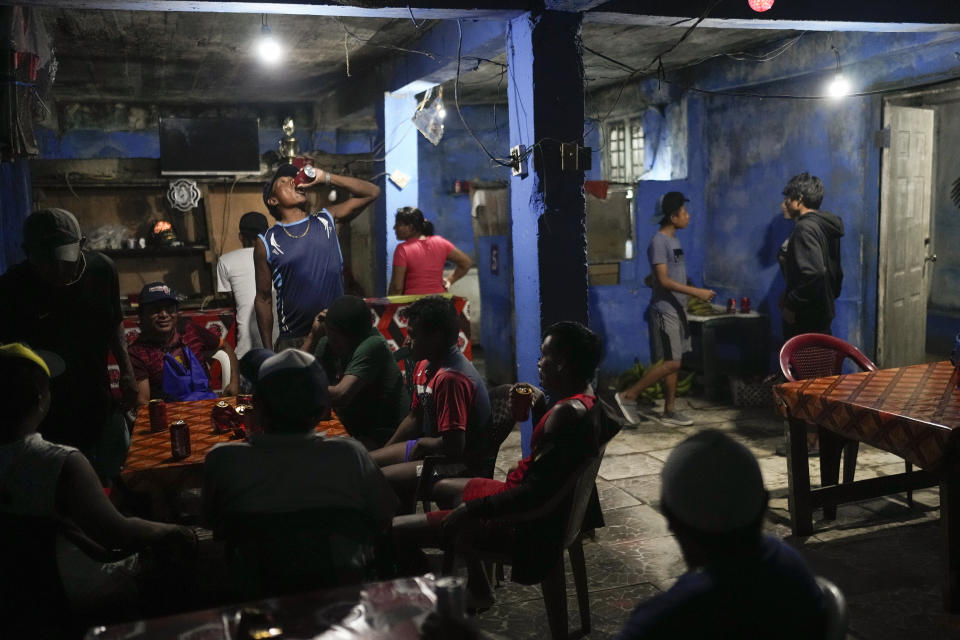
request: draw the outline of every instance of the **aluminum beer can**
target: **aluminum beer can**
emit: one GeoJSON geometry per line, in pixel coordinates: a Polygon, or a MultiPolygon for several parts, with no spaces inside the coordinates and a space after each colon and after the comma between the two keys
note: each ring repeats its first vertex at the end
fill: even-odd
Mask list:
{"type": "Polygon", "coordinates": [[[740,311],[742,313],[749,313],[751,310],[751,305],[749,297],[743,296],[741,300],[740,311]]]}
{"type": "Polygon", "coordinates": [[[171,451],[173,459],[180,460],[188,457],[191,452],[189,428],[185,420],[178,420],[170,424],[171,451]]]}
{"type": "Polygon", "coordinates": [[[233,425],[234,434],[236,438],[242,439],[247,437],[248,433],[246,422],[250,419],[246,416],[248,408],[246,405],[237,405],[236,410],[237,418],[233,425]]]}
{"type": "Polygon", "coordinates": [[[312,182],[316,177],[317,173],[315,168],[310,165],[304,165],[299,171],[294,178],[294,184],[298,186],[307,183],[312,182]]]}
{"type": "Polygon", "coordinates": [[[516,422],[523,422],[528,419],[534,396],[533,393],[533,388],[530,384],[524,383],[517,383],[513,388],[514,395],[513,402],[513,417],[516,422]]]}
{"type": "Polygon", "coordinates": [[[736,298],[729,298],[727,305],[727,313],[737,313],[737,303],[736,298]]]}
{"type": "Polygon", "coordinates": [[[466,617],[465,604],[465,579],[457,576],[449,576],[438,579],[435,584],[436,602],[436,610],[442,620],[462,620],[466,617]]]}
{"type": "Polygon", "coordinates": [[[167,428],[168,424],[167,413],[165,402],[160,399],[151,399],[148,406],[150,422],[150,428],[151,432],[157,432],[162,431],[167,428]]]}
{"type": "Polygon", "coordinates": [[[237,418],[235,409],[225,401],[221,400],[216,403],[211,412],[211,426],[213,431],[218,434],[232,431],[234,422],[237,418]]]}
{"type": "Polygon", "coordinates": [[[239,394],[237,397],[237,406],[243,406],[241,405],[249,406],[253,406],[253,400],[251,394],[239,394]]]}

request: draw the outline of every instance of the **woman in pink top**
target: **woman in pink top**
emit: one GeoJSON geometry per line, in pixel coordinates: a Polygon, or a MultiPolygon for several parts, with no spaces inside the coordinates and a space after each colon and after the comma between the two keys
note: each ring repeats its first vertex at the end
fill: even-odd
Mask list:
{"type": "Polygon", "coordinates": [[[393,262],[393,274],[389,288],[388,295],[436,294],[445,292],[455,282],[464,276],[473,264],[472,259],[443,237],[433,234],[433,224],[425,219],[421,211],[413,207],[404,207],[397,210],[394,228],[398,240],[403,242],[396,247],[393,262]],[[454,263],[455,269],[448,279],[443,277],[443,270],[447,261],[454,263]]]}

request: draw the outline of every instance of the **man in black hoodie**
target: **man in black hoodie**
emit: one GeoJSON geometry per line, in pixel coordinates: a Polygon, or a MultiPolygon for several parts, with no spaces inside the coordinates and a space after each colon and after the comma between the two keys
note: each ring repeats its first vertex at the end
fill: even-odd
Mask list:
{"type": "Polygon", "coordinates": [[[831,323],[835,313],[834,301],[839,296],[843,277],[840,256],[840,239],[845,231],[840,218],[828,212],[818,210],[823,198],[823,185],[820,179],[805,172],[790,179],[783,191],[784,199],[782,206],[784,217],[795,221],[795,226],[790,236],[781,248],[778,258],[786,281],[786,288],[780,303],[784,324],[783,331],[785,340],[802,333],[818,333],[831,334],[831,323]]]}

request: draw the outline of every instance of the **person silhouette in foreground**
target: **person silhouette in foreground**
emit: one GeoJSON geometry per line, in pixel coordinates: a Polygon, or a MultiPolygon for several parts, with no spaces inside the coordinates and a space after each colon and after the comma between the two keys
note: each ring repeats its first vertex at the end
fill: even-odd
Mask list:
{"type": "Polygon", "coordinates": [[[706,430],[688,438],[673,450],[662,469],[661,509],[683,553],[688,569],[669,590],[637,605],[617,640],[664,638],[823,638],[826,621],[822,595],[814,577],[799,553],[776,537],[762,533],[762,525],[769,497],[764,488],[759,465],[749,450],[717,430],[706,430]]]}

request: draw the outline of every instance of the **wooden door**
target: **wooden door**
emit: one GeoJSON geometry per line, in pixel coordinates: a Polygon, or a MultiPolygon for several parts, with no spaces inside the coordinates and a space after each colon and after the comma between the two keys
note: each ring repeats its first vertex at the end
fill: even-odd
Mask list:
{"type": "Polygon", "coordinates": [[[930,242],[931,195],[934,128],[934,110],[895,106],[886,104],[883,124],[890,129],[890,144],[882,153],[878,304],[878,362],[885,368],[925,362],[927,287],[930,270],[927,259],[930,242]]]}

